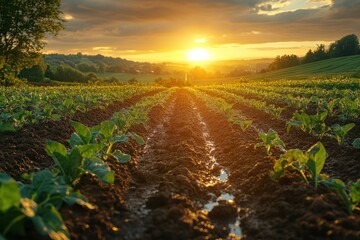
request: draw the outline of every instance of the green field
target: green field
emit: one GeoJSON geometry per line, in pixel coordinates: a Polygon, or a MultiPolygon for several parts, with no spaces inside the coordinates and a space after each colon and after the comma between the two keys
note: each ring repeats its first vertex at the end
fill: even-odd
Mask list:
{"type": "Polygon", "coordinates": [[[360,71],[360,55],[353,55],[355,56],[342,57],[329,59],[312,63],[305,64],[297,66],[279,70],[265,73],[257,74],[250,76],[251,79],[302,79],[314,76],[319,77],[332,75],[343,74],[349,74],[354,73],[360,71]]]}

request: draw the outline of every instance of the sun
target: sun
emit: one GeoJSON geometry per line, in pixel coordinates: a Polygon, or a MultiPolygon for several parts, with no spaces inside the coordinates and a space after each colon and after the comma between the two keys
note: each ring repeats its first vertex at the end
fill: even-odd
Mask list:
{"type": "Polygon", "coordinates": [[[195,49],[189,50],[187,54],[188,60],[193,61],[203,61],[210,60],[210,55],[208,50],[204,49],[196,48],[198,49],[195,49]]]}

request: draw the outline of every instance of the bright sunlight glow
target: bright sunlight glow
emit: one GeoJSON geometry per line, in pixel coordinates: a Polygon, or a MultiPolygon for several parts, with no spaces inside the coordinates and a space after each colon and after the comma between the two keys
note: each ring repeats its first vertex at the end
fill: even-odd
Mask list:
{"type": "Polygon", "coordinates": [[[210,59],[210,55],[208,51],[209,50],[203,49],[193,49],[189,51],[188,52],[187,54],[188,60],[193,61],[205,61],[210,59]]]}

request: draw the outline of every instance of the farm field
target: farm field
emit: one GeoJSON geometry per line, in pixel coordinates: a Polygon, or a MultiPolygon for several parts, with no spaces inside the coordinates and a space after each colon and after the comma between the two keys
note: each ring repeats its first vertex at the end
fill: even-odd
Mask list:
{"type": "Polygon", "coordinates": [[[13,221],[0,220],[0,237],[16,238],[18,233],[26,239],[39,239],[39,235],[47,235],[53,239],[317,239],[360,239],[360,120],[360,87],[358,79],[336,78],[327,80],[263,81],[168,88],[149,86],[96,87],[88,89],[89,95],[80,91],[80,87],[62,87],[18,89],[0,88],[1,117],[0,146],[1,213],[13,221]],[[10,99],[15,90],[22,98],[10,99]],[[47,105],[50,112],[39,111],[47,105]],[[5,195],[10,188],[14,194],[5,195]]]}

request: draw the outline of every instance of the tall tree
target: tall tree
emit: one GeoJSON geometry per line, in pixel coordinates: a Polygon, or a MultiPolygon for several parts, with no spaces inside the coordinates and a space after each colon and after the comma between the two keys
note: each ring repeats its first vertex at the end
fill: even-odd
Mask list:
{"type": "Polygon", "coordinates": [[[39,61],[40,57],[40,52],[45,45],[44,38],[47,34],[51,34],[56,35],[60,30],[64,28],[63,21],[61,18],[60,0],[0,0],[0,84],[6,85],[10,84],[10,79],[15,77],[21,69],[31,67],[39,61]]]}
{"type": "Polygon", "coordinates": [[[359,41],[358,37],[354,34],[350,34],[331,44],[329,50],[329,54],[333,57],[337,57],[355,55],[360,53],[359,41]]]}

